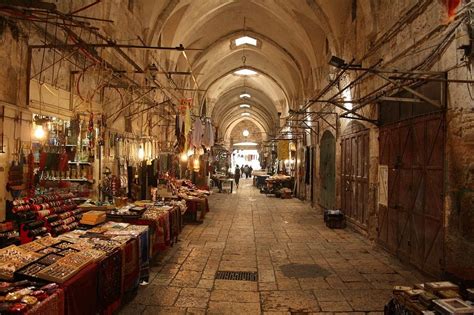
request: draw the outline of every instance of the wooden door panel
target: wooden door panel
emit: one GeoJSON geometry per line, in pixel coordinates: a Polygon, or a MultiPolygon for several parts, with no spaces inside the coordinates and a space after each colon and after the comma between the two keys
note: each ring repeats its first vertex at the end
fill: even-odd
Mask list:
{"type": "Polygon", "coordinates": [[[364,229],[368,228],[367,227],[368,187],[369,140],[369,134],[368,130],[364,129],[351,134],[347,134],[342,137],[342,161],[341,179],[343,182],[341,186],[342,204],[342,208],[349,220],[364,229]]]}
{"type": "Polygon", "coordinates": [[[385,243],[389,249],[403,260],[410,262],[419,268],[432,273],[436,273],[440,271],[441,266],[440,262],[444,256],[443,237],[443,207],[444,143],[445,139],[444,130],[444,114],[438,114],[412,119],[381,128],[380,162],[389,165],[389,189],[388,194],[389,206],[387,210],[381,206],[380,214],[384,216],[385,220],[379,220],[379,239],[381,243],[385,243]]]}
{"type": "Polygon", "coordinates": [[[419,253],[424,253],[425,239],[424,231],[425,229],[425,222],[423,214],[413,213],[411,217],[412,217],[412,229],[410,232],[410,245],[411,249],[410,262],[414,265],[419,267],[424,265],[424,256],[419,253]]]}

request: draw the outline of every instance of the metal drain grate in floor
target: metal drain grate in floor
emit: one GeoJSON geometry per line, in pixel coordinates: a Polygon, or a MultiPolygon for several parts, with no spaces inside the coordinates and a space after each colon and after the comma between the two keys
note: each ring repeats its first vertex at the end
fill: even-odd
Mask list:
{"type": "Polygon", "coordinates": [[[256,272],[251,272],[231,271],[218,271],[215,276],[215,279],[225,280],[244,281],[249,281],[256,282],[258,278],[258,273],[256,272]]]}

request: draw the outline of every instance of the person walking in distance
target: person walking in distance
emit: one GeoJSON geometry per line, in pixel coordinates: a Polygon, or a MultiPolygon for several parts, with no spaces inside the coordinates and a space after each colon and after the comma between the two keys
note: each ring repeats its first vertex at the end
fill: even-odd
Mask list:
{"type": "Polygon", "coordinates": [[[241,176],[240,169],[238,166],[237,164],[234,172],[234,180],[236,184],[236,185],[237,190],[239,186],[240,176],[241,176]]]}
{"type": "Polygon", "coordinates": [[[245,165],[244,168],[245,178],[248,178],[249,176],[249,169],[248,165],[245,165]]]}

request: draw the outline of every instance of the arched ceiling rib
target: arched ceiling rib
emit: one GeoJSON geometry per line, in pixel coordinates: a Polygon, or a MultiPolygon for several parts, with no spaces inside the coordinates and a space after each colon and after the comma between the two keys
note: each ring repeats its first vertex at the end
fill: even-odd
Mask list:
{"type": "MultiPolygon", "coordinates": [[[[144,12],[150,11],[148,18],[150,26],[146,33],[147,42],[152,45],[175,46],[182,44],[186,47],[202,48],[202,51],[187,51],[190,64],[204,93],[199,93],[200,102],[206,101],[208,112],[217,124],[230,134],[237,121],[244,119],[250,119],[260,126],[267,133],[271,132],[279,122],[278,112],[284,117],[290,108],[298,107],[318,87],[312,86],[316,79],[316,70],[327,65],[327,50],[335,54],[339,53],[342,45],[337,41],[342,35],[346,21],[350,17],[351,2],[346,0],[301,0],[289,1],[267,0],[208,0],[204,1],[186,0],[157,0],[148,2],[144,12]],[[245,47],[246,67],[257,71],[260,75],[245,78],[236,76],[232,73],[243,66],[241,48],[232,47],[231,41],[244,34],[258,39],[262,44],[257,47],[245,47]],[[240,91],[244,89],[244,83],[247,90],[252,90],[252,118],[244,118],[240,117],[239,99],[240,91]],[[243,27],[244,16],[246,23],[245,31],[243,27]]],[[[186,71],[187,64],[179,55],[169,51],[161,51],[158,59],[166,61],[166,66],[169,70],[186,71]]],[[[186,77],[187,87],[195,86],[190,79],[186,77]]]]}
{"type": "Polygon", "coordinates": [[[226,126],[223,130],[223,138],[224,142],[228,144],[230,141],[231,135],[234,130],[236,126],[245,121],[248,121],[254,124],[258,129],[263,140],[266,140],[268,135],[266,130],[265,129],[262,125],[260,121],[254,118],[244,117],[240,117],[236,118],[226,126]]]}
{"type": "MultiPolygon", "coordinates": [[[[288,112],[288,103],[290,98],[285,89],[274,77],[254,67],[247,66],[246,68],[259,72],[257,75],[245,78],[246,84],[249,86],[258,88],[263,91],[272,99],[277,103],[281,104],[280,112],[288,112]]],[[[221,94],[226,92],[235,81],[243,81],[245,79],[241,76],[233,74],[235,71],[241,69],[241,67],[229,70],[213,80],[213,81],[209,83],[208,88],[207,96],[211,98],[218,96],[221,94]]],[[[242,85],[241,84],[243,90],[243,83],[242,85]]]]}
{"type": "MultiPolygon", "coordinates": [[[[223,113],[219,116],[213,116],[214,119],[220,118],[219,127],[224,130],[228,125],[234,121],[236,117],[258,119],[266,132],[270,133],[273,129],[273,122],[266,113],[266,112],[261,109],[261,107],[255,106],[249,109],[243,109],[237,106],[232,106],[231,108],[223,113]],[[250,113],[251,116],[242,116],[242,113],[250,113]]],[[[236,103],[232,105],[237,105],[236,103]]]]}

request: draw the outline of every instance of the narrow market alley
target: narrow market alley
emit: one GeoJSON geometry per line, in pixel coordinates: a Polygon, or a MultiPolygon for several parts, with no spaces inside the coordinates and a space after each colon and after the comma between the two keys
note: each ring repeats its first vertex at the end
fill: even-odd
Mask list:
{"type": "Polygon", "coordinates": [[[349,229],[329,229],[324,224],[322,214],[297,199],[283,200],[265,196],[252,186],[250,179],[243,179],[238,191],[231,194],[212,194],[209,200],[211,209],[202,225],[187,225],[184,229],[179,243],[152,263],[149,285],[140,287],[136,298],[122,310],[121,314],[243,314],[285,314],[290,313],[303,314],[317,312],[380,312],[391,296],[393,287],[397,285],[412,285],[428,280],[411,268],[402,264],[362,236],[349,229]],[[239,271],[258,272],[258,281],[215,280],[216,271],[239,271]]]}
{"type": "Polygon", "coordinates": [[[0,261],[0,315],[279,314],[449,315],[474,313],[474,0],[0,0],[0,261]]]}

